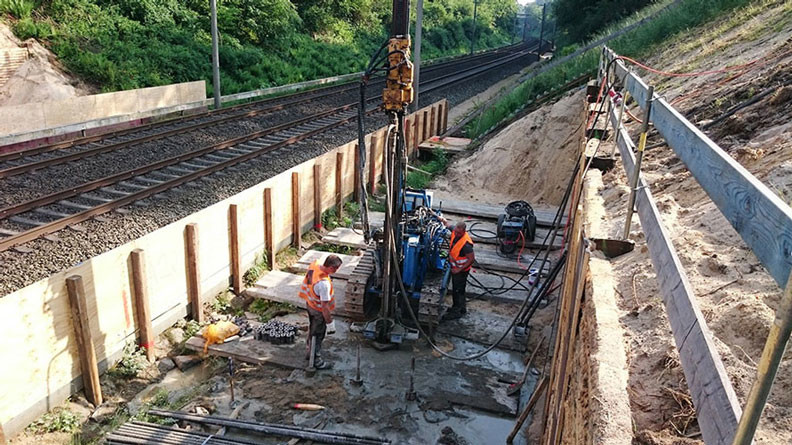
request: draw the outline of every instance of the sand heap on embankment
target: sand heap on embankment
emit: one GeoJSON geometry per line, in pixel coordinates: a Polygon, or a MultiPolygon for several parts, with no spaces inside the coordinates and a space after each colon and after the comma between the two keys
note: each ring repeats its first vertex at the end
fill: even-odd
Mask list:
{"type": "Polygon", "coordinates": [[[462,199],[504,204],[513,199],[523,199],[533,204],[559,204],[574,167],[580,143],[580,130],[582,126],[585,95],[583,89],[564,97],[552,105],[544,107],[511,124],[483,145],[471,155],[454,162],[445,176],[437,180],[436,188],[454,193],[462,199]]]}

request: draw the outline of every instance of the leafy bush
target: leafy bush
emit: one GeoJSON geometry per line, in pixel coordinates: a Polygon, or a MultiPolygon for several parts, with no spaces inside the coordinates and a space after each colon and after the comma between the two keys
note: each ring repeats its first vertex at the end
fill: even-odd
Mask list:
{"type": "MultiPolygon", "coordinates": [[[[72,72],[106,92],[202,79],[207,81],[207,94],[212,95],[211,43],[208,2],[196,0],[53,0],[40,3],[32,19],[30,11],[36,3],[32,0],[0,0],[0,11],[11,9],[20,20],[13,26],[17,35],[24,38],[34,37],[42,40],[72,72]]],[[[391,3],[368,0],[255,0],[227,0],[218,5],[218,24],[221,36],[220,59],[223,93],[229,94],[363,70],[371,55],[388,35],[391,3]]],[[[426,22],[423,59],[463,53],[469,50],[473,0],[437,0],[447,11],[426,22]]],[[[503,22],[504,13],[513,18],[514,4],[509,0],[479,0],[478,49],[508,43],[511,30],[510,20],[503,22]],[[496,27],[507,22],[508,26],[502,29],[496,27]]]]}
{"type": "Polygon", "coordinates": [[[121,360],[107,371],[110,376],[120,378],[129,379],[134,378],[144,369],[148,366],[145,348],[139,348],[135,343],[129,343],[124,347],[121,360]]]}
{"type": "Polygon", "coordinates": [[[80,420],[76,414],[72,412],[66,407],[60,407],[48,412],[30,424],[26,429],[29,432],[35,434],[41,434],[57,432],[75,433],[80,427],[80,420]]]}

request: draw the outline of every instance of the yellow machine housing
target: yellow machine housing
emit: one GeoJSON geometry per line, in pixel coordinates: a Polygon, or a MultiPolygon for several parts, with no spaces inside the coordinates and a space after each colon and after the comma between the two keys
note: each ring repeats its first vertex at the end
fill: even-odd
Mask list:
{"type": "Polygon", "coordinates": [[[386,111],[404,111],[407,105],[413,102],[413,64],[409,59],[411,42],[409,36],[405,37],[390,38],[388,46],[388,61],[389,67],[393,68],[388,71],[386,78],[386,87],[383,92],[383,98],[384,106],[386,111]]]}

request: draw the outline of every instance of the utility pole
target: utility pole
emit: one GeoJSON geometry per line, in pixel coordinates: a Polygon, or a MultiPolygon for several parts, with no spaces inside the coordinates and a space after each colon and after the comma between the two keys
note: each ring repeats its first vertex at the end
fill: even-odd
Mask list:
{"type": "Polygon", "coordinates": [[[513,27],[511,43],[513,46],[515,38],[517,34],[518,24],[519,14],[516,10],[515,15],[515,19],[513,27]]]}
{"type": "Polygon", "coordinates": [[[544,3],[542,9],[542,17],[540,33],[539,44],[538,56],[541,57],[543,44],[544,28],[545,24],[546,8],[546,3],[544,3]]]}
{"type": "Polygon", "coordinates": [[[418,0],[417,4],[416,25],[416,39],[414,47],[413,90],[414,90],[413,111],[416,112],[419,108],[419,98],[421,55],[422,29],[423,13],[423,0],[418,0]]]}
{"type": "Polygon", "coordinates": [[[470,54],[472,55],[474,51],[475,44],[476,28],[477,22],[476,24],[477,18],[477,6],[478,0],[474,0],[474,7],[473,24],[473,28],[471,42],[471,47],[470,54]]]}
{"type": "Polygon", "coordinates": [[[213,86],[214,108],[218,110],[221,106],[220,78],[219,71],[219,40],[217,22],[217,11],[216,0],[210,0],[211,12],[211,23],[212,45],[213,86]]]}

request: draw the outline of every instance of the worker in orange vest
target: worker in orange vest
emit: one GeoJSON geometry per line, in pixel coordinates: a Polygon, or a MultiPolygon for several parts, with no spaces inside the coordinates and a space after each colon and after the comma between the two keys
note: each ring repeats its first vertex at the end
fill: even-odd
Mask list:
{"type": "MultiPolygon", "coordinates": [[[[466,224],[460,221],[453,226],[453,230],[450,237],[449,246],[449,259],[451,266],[452,296],[453,304],[443,317],[443,320],[452,320],[461,318],[466,312],[466,297],[465,293],[468,276],[472,267],[475,257],[473,247],[474,243],[466,231],[466,224]]],[[[445,218],[441,217],[440,220],[446,227],[451,228],[451,226],[445,218]]]]}
{"type": "Polygon", "coordinates": [[[342,261],[338,256],[330,254],[321,266],[318,261],[314,261],[309,267],[300,289],[299,296],[305,301],[309,319],[309,330],[307,342],[308,350],[306,357],[310,363],[312,348],[312,343],[316,342],[313,350],[314,358],[313,363],[315,369],[328,369],[332,365],[321,359],[321,344],[327,332],[328,325],[333,323],[332,312],[335,306],[333,287],[330,275],[334,273],[340,268],[342,261]]]}

